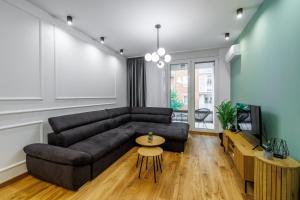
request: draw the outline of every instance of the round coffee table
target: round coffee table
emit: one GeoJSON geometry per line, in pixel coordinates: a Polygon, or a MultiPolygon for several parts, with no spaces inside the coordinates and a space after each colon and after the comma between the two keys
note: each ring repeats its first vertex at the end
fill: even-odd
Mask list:
{"type": "Polygon", "coordinates": [[[152,147],[159,146],[165,143],[165,139],[163,137],[155,135],[151,136],[153,137],[151,142],[149,142],[148,137],[148,135],[144,135],[146,136],[141,136],[136,138],[135,142],[142,146],[148,147],[152,147]]]}
{"type": "Polygon", "coordinates": [[[161,162],[160,157],[162,155],[163,151],[164,150],[160,147],[140,147],[138,150],[138,155],[142,157],[140,166],[139,175],[139,179],[140,177],[141,171],[143,164],[144,157],[146,157],[147,158],[146,165],[146,170],[147,168],[148,162],[148,157],[152,157],[153,161],[154,176],[154,180],[156,184],[156,173],[158,170],[159,167],[161,172],[162,172],[161,162]]]}
{"type": "MultiPolygon", "coordinates": [[[[144,147],[153,148],[157,147],[165,143],[165,139],[163,137],[155,135],[152,136],[152,140],[153,141],[149,142],[148,137],[148,135],[143,135],[145,136],[140,136],[135,139],[136,143],[144,147]]],[[[138,168],[138,166],[140,159],[140,155],[138,152],[138,156],[136,164],[136,168],[138,168]]],[[[147,170],[148,162],[148,157],[150,156],[146,156],[146,168],[147,170]]],[[[163,161],[163,157],[161,152],[160,157],[160,161],[163,161]]],[[[157,167],[158,169],[158,164],[157,167]]]]}

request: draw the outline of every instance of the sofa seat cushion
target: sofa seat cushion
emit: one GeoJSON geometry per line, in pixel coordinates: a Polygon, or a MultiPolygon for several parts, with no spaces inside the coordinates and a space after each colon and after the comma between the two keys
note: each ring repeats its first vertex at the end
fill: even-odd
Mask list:
{"type": "Polygon", "coordinates": [[[137,136],[145,135],[149,132],[151,131],[155,134],[163,137],[167,140],[182,141],[186,141],[188,137],[188,130],[185,125],[182,125],[182,127],[174,126],[171,124],[165,124],[146,122],[133,122],[129,124],[135,131],[137,136]]]}
{"type": "Polygon", "coordinates": [[[190,127],[188,123],[178,122],[173,122],[169,125],[176,127],[184,129],[188,131],[190,127]]]}
{"type": "Polygon", "coordinates": [[[134,131],[131,129],[127,129],[115,128],[117,129],[112,129],[96,135],[87,139],[72,145],[67,148],[80,151],[90,154],[92,156],[92,160],[95,161],[99,159],[103,156],[125,143],[134,135],[134,131]]]}
{"type": "Polygon", "coordinates": [[[134,129],[138,126],[139,122],[135,122],[129,121],[131,122],[128,122],[124,124],[123,123],[120,127],[119,125],[119,128],[124,129],[134,129]]]}

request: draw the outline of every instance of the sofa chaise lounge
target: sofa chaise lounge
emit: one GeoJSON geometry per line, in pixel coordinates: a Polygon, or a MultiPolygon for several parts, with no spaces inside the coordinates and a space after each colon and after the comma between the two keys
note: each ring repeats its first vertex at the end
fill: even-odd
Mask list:
{"type": "Polygon", "coordinates": [[[139,107],[123,107],[118,108],[95,111],[49,118],[49,122],[53,130],[53,133],[48,134],[48,144],[32,144],[23,148],[26,154],[26,162],[28,173],[36,177],[49,182],[72,190],[76,190],[82,186],[85,182],[94,178],[130,149],[135,146],[135,138],[141,135],[145,135],[150,131],[162,136],[166,139],[166,143],[162,146],[164,150],[176,152],[183,152],[188,135],[189,125],[185,123],[172,123],[171,118],[173,110],[169,108],[139,107]]]}

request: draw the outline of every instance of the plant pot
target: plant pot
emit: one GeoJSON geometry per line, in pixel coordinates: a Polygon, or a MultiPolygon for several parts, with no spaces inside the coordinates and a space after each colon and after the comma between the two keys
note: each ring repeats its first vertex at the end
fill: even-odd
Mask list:
{"type": "Polygon", "coordinates": [[[224,146],[223,143],[223,132],[221,132],[220,134],[219,132],[219,137],[221,141],[220,144],[220,146],[224,147],[222,146],[224,146]]]}
{"type": "Polygon", "coordinates": [[[153,137],[152,135],[148,135],[148,143],[152,143],[153,137]]]}

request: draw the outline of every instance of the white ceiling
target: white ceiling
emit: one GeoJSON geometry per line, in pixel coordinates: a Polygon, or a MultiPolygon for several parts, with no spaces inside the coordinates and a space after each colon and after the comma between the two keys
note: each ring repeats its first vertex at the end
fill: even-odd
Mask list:
{"type": "Polygon", "coordinates": [[[229,46],[230,42],[235,40],[253,15],[260,4],[264,0],[27,0],[53,15],[62,19],[66,19],[67,14],[73,16],[74,26],[94,38],[102,36],[106,37],[105,44],[117,51],[121,48],[125,49],[124,55],[130,57],[143,55],[148,52],[152,52],[156,47],[156,32],[154,25],[159,23],[163,26],[160,32],[161,44],[168,52],[173,52],[195,50],[229,46]],[[244,17],[238,21],[235,16],[236,8],[244,7],[244,17]],[[225,32],[230,32],[231,36],[231,40],[227,43],[224,39],[225,32]]]}

